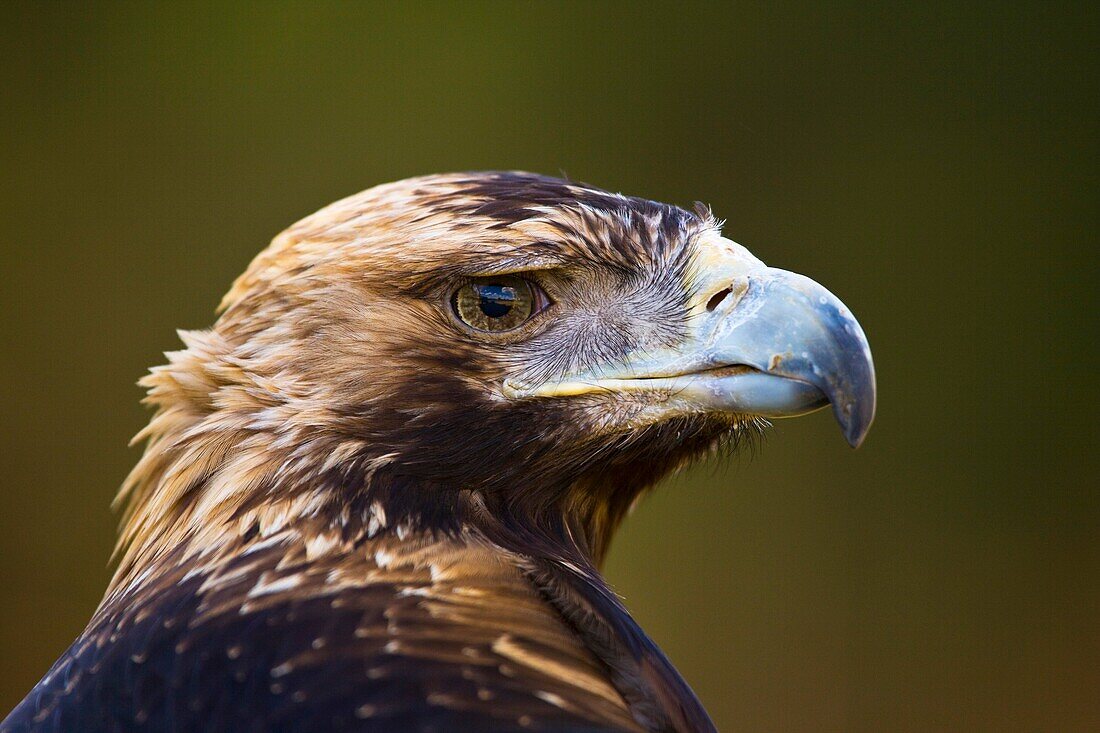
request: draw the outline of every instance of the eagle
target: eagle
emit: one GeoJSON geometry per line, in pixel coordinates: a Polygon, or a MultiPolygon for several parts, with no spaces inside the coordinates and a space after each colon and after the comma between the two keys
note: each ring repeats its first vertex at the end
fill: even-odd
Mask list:
{"type": "Polygon", "coordinates": [[[733,450],[777,419],[830,406],[849,444],[861,443],[875,414],[875,377],[868,343],[857,321],[838,298],[808,277],[768,266],[722,233],[722,225],[702,203],[687,209],[522,171],[428,175],[375,187],[321,209],[279,234],[232,285],[210,330],[180,331],[184,346],[140,381],[155,416],[135,438],[146,447],[116,498],[122,517],[113,578],[86,629],[0,726],[2,733],[162,731],[714,731],[714,725],[684,679],[633,619],[599,572],[613,535],[638,499],[661,478],[709,452],[733,450]]]}

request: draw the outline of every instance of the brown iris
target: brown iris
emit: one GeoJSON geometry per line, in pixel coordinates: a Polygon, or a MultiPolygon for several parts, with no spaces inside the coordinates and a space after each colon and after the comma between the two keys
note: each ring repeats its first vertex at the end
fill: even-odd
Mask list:
{"type": "Polygon", "coordinates": [[[513,330],[527,321],[538,309],[538,290],[529,281],[517,276],[503,275],[474,280],[464,285],[455,293],[453,304],[456,313],[461,320],[471,327],[481,331],[498,332],[513,330]]]}

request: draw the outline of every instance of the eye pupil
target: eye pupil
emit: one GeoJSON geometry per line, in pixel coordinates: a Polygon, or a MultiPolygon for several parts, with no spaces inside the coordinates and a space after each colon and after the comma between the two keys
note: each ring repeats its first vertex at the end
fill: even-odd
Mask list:
{"type": "Polygon", "coordinates": [[[479,298],[479,308],[484,315],[490,318],[500,318],[505,316],[511,311],[516,299],[515,288],[497,285],[483,285],[477,287],[479,298]]]}

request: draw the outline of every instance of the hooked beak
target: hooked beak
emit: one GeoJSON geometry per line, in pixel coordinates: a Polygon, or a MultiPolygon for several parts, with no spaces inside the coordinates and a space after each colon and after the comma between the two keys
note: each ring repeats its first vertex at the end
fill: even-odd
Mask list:
{"type": "Polygon", "coordinates": [[[581,373],[528,390],[509,388],[517,396],[566,396],[598,391],[647,391],[668,394],[664,405],[669,413],[722,411],[766,417],[787,417],[805,414],[830,404],[849,444],[859,447],[874,417],[876,396],[875,377],[870,348],[860,325],[841,301],[817,282],[796,273],[766,266],[737,244],[720,238],[721,254],[704,257],[705,273],[699,293],[689,305],[692,314],[689,337],[674,349],[634,354],[618,367],[581,373]]]}

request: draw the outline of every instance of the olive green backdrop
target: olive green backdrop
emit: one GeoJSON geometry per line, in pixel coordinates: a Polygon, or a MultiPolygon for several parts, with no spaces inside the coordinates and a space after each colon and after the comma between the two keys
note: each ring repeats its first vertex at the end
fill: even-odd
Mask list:
{"type": "Polygon", "coordinates": [[[138,454],[125,443],[147,420],[134,380],[178,345],[174,328],[205,326],[231,280],[278,230],[332,200],[380,182],[455,169],[525,168],[675,203],[709,202],[728,221],[726,232],[772,264],[808,273],[841,296],[859,316],[873,345],[880,385],[879,417],[863,449],[851,452],[827,414],[780,423],[757,454],[701,467],[666,484],[637,511],[614,546],[607,573],[628,604],[697,690],[723,730],[794,731],[1100,730],[1100,504],[1095,486],[1097,121],[1096,6],[914,5],[354,4],[3,4],[0,11],[0,715],[15,704],[82,628],[106,584],[115,523],[108,501],[138,454]]]}

